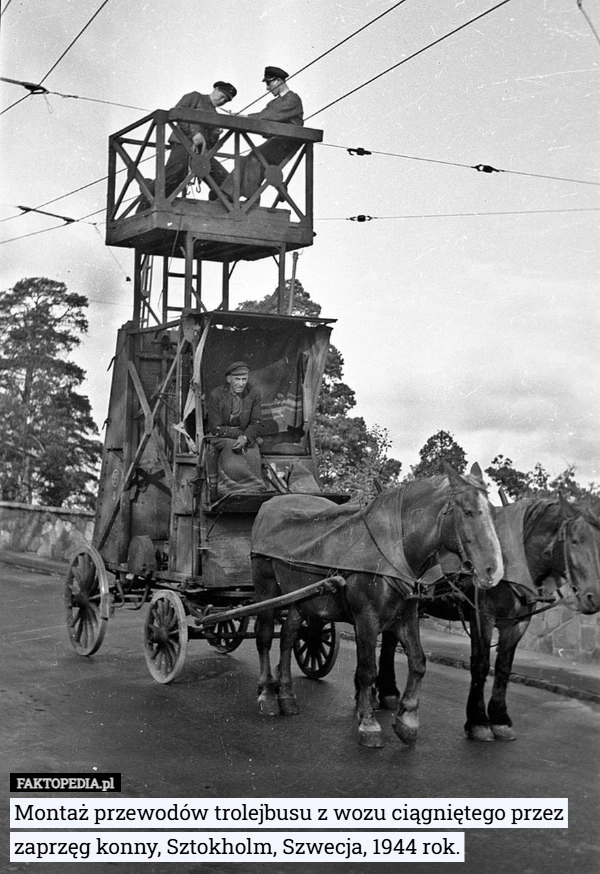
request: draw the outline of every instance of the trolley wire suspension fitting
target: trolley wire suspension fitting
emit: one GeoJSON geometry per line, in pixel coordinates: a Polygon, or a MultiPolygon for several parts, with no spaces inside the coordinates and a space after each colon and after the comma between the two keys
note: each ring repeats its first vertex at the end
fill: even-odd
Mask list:
{"type": "Polygon", "coordinates": [[[0,77],[0,81],[6,82],[12,84],[20,85],[29,91],[31,95],[42,94],[46,95],[51,92],[42,85],[20,80],[16,80],[11,78],[0,77]]]}
{"type": "Polygon", "coordinates": [[[37,208],[33,208],[21,205],[17,205],[17,207],[15,207],[25,213],[33,212],[52,217],[62,220],[66,224],[74,223],[80,220],[50,212],[37,208]]]}

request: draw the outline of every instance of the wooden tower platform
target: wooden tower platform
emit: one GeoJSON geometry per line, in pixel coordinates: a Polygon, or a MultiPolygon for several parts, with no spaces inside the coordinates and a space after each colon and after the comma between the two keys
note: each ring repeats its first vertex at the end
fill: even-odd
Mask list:
{"type": "Polygon", "coordinates": [[[110,137],[106,245],[131,248],[136,251],[134,319],[141,318],[146,307],[148,265],[153,256],[184,259],[183,273],[163,269],[162,318],[170,312],[168,289],[169,275],[184,276],[186,306],[201,306],[201,262],[220,262],[223,266],[222,307],[228,308],[230,265],[274,256],[279,265],[279,285],[281,295],[285,282],[285,254],[313,244],[313,145],[323,140],[320,130],[195,110],[157,110],[110,137]],[[165,167],[173,141],[183,145],[189,156],[189,174],[173,192],[165,192],[165,167]],[[215,146],[199,156],[180,124],[195,123],[221,131],[215,146]],[[274,136],[289,142],[288,157],[278,165],[266,163],[259,146],[274,136]],[[244,165],[252,158],[259,167],[261,180],[248,197],[242,196],[244,165]],[[226,195],[212,174],[216,161],[229,175],[229,189],[226,195]]]}

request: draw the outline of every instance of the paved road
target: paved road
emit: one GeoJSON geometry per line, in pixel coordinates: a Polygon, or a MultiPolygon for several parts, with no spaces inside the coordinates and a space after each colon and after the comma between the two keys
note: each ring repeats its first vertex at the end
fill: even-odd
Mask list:
{"type": "MultiPolygon", "coordinates": [[[[600,708],[522,685],[511,688],[511,708],[520,730],[517,743],[472,744],[461,734],[468,681],[466,671],[430,664],[424,687],[419,744],[413,750],[402,746],[392,733],[389,713],[381,716],[388,742],[383,751],[358,748],[353,711],[353,645],[343,642],[337,664],[325,682],[313,682],[298,674],[297,689],[303,713],[292,719],[261,720],[255,706],[257,660],[251,640],[230,656],[219,656],[204,642],[191,642],[185,669],[176,683],[160,687],[148,674],[141,649],[142,614],[120,611],[111,622],[102,648],[92,660],[79,657],[69,648],[62,618],[62,587],[60,579],[0,565],[3,635],[0,646],[0,689],[4,702],[0,738],[2,794],[0,798],[1,839],[0,870],[25,872],[26,865],[7,862],[8,771],[116,771],[123,774],[122,797],[205,798],[364,798],[394,798],[569,797],[570,825],[569,830],[466,830],[464,873],[541,874],[549,869],[580,874],[599,870],[600,858],[597,818],[599,808],[600,708]]],[[[201,870],[249,874],[305,871],[307,865],[270,863],[207,864],[201,870]]],[[[112,870],[145,874],[198,871],[198,865],[152,863],[123,865],[112,863],[112,870]]],[[[375,864],[350,862],[314,866],[319,873],[334,870],[349,874],[380,870],[375,864]]],[[[63,865],[46,863],[43,872],[82,871],[89,874],[105,870],[107,864],[63,865]]],[[[418,871],[440,870],[422,862],[418,871]]]]}

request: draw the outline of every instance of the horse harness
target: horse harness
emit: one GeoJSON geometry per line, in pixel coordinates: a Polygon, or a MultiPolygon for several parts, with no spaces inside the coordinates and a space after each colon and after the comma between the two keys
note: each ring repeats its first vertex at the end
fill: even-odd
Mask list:
{"type": "MultiPolygon", "coordinates": [[[[413,573],[411,579],[407,579],[406,573],[402,572],[383,550],[378,542],[369,525],[366,516],[363,515],[363,521],[366,529],[377,550],[388,563],[398,571],[398,577],[384,575],[389,584],[404,597],[412,599],[434,598],[430,593],[433,586],[445,577],[440,564],[433,563],[437,549],[425,559],[419,570],[419,576],[413,573]],[[405,590],[409,586],[409,591],[405,590]]],[[[454,530],[457,546],[457,551],[461,561],[461,572],[472,576],[473,566],[467,555],[462,539],[458,521],[455,511],[457,496],[461,490],[452,489],[448,500],[438,515],[437,521],[438,525],[437,530],[438,540],[441,540],[442,527],[447,516],[451,514],[454,524],[454,530]]],[[[403,489],[399,489],[397,495],[397,518],[400,522],[400,529],[398,543],[403,553],[402,508],[403,489]]],[[[487,493],[485,485],[478,490],[487,493]]]]}

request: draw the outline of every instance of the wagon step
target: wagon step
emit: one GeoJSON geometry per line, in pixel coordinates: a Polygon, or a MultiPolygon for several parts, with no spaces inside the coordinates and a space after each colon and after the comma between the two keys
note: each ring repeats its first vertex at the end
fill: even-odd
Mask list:
{"type": "Polygon", "coordinates": [[[216,624],[225,620],[258,614],[264,611],[288,605],[307,598],[333,591],[346,584],[344,578],[338,575],[333,575],[281,596],[224,611],[217,611],[201,619],[195,619],[194,624],[199,627],[204,627],[216,624]]]}

